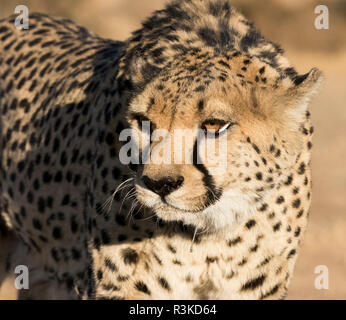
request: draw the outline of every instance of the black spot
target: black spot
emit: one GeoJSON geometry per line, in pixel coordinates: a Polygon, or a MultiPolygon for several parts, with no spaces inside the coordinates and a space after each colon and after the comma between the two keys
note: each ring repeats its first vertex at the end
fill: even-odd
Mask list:
{"type": "Polygon", "coordinates": [[[40,213],[44,213],[46,204],[45,205],[45,200],[41,197],[39,197],[38,200],[38,210],[40,213]]]}
{"type": "Polygon", "coordinates": [[[98,270],[97,273],[97,278],[98,280],[102,280],[103,276],[103,274],[102,270],[98,270]]]}
{"type": "Polygon", "coordinates": [[[211,257],[207,256],[205,262],[208,264],[213,263],[218,261],[218,258],[216,257],[211,257]]]}
{"type": "Polygon", "coordinates": [[[33,40],[28,43],[29,46],[32,47],[30,46],[35,46],[36,44],[40,43],[42,39],[41,38],[37,38],[33,40]]]}
{"type": "Polygon", "coordinates": [[[260,33],[252,28],[251,28],[244,37],[243,36],[240,43],[240,47],[242,51],[248,52],[249,47],[257,47],[263,38],[260,33]]]}
{"type": "Polygon", "coordinates": [[[285,185],[290,185],[292,183],[293,179],[292,175],[290,175],[289,177],[288,175],[286,182],[285,180],[285,185]]]}
{"type": "Polygon", "coordinates": [[[21,172],[24,170],[25,165],[24,161],[19,161],[17,165],[18,171],[21,172]]]}
{"type": "Polygon", "coordinates": [[[275,232],[279,230],[280,230],[281,226],[281,222],[279,222],[273,226],[273,231],[275,232]]]}
{"type": "Polygon", "coordinates": [[[256,225],[256,221],[252,219],[248,221],[245,225],[247,229],[250,229],[256,225]]]}
{"type": "Polygon", "coordinates": [[[203,27],[198,30],[198,34],[202,39],[208,46],[215,46],[217,43],[217,37],[216,32],[212,29],[207,27],[203,27]]]}
{"type": "Polygon", "coordinates": [[[51,250],[51,254],[53,258],[57,263],[58,261],[59,263],[60,259],[58,252],[56,248],[52,248],[51,250]]]}
{"type": "Polygon", "coordinates": [[[243,258],[238,264],[238,266],[242,266],[246,264],[247,263],[247,259],[245,258],[243,258]]]}
{"type": "Polygon", "coordinates": [[[70,202],[70,197],[67,193],[62,200],[61,205],[65,206],[69,204],[70,202]]]}
{"type": "Polygon", "coordinates": [[[121,282],[127,281],[129,278],[130,277],[126,276],[119,275],[117,278],[118,281],[121,282]]]}
{"type": "Polygon", "coordinates": [[[161,277],[159,277],[158,280],[159,284],[165,289],[169,291],[171,290],[170,286],[168,282],[165,278],[161,277]]]}
{"type": "Polygon", "coordinates": [[[47,171],[46,170],[43,174],[43,181],[45,184],[49,184],[50,183],[52,179],[52,175],[47,171]]]}
{"type": "Polygon", "coordinates": [[[76,216],[72,215],[74,216],[71,216],[70,223],[70,225],[72,233],[76,233],[78,230],[78,224],[76,220],[76,216]]]}
{"type": "Polygon", "coordinates": [[[261,172],[257,172],[259,173],[256,173],[256,179],[258,180],[262,180],[263,176],[261,172]]]}
{"type": "Polygon", "coordinates": [[[274,287],[264,294],[261,295],[260,299],[264,299],[275,294],[279,289],[280,288],[280,284],[275,285],[274,287]]]}
{"type": "Polygon", "coordinates": [[[258,248],[258,247],[257,243],[256,245],[250,248],[250,252],[256,252],[258,248]]]}
{"type": "Polygon", "coordinates": [[[8,27],[5,26],[1,26],[3,27],[0,27],[0,33],[4,33],[4,32],[8,31],[8,27]]]}
{"type": "Polygon", "coordinates": [[[260,154],[260,151],[257,145],[256,144],[252,144],[252,146],[257,153],[260,154]]]}
{"type": "Polygon", "coordinates": [[[120,225],[121,226],[126,226],[127,222],[126,224],[126,219],[124,215],[120,214],[116,214],[118,215],[115,215],[115,219],[116,223],[120,225]]]}
{"type": "Polygon", "coordinates": [[[55,182],[61,182],[63,177],[62,172],[60,171],[58,171],[55,176],[54,179],[55,182]]]}
{"type": "Polygon", "coordinates": [[[40,221],[38,219],[34,218],[32,221],[33,225],[34,228],[38,230],[42,230],[42,225],[40,221]]]}
{"type": "Polygon", "coordinates": [[[307,176],[305,176],[304,181],[304,185],[307,185],[308,184],[308,180],[307,176]]]}
{"type": "Polygon", "coordinates": [[[102,287],[104,290],[109,291],[118,291],[121,289],[113,284],[109,283],[107,284],[103,284],[102,287]]]}
{"type": "Polygon", "coordinates": [[[56,238],[57,240],[62,238],[62,232],[60,227],[54,227],[53,230],[52,234],[55,240],[56,238]]]}
{"type": "Polygon", "coordinates": [[[306,166],[304,162],[302,162],[299,167],[298,171],[298,175],[299,174],[301,175],[305,173],[306,166]]]}
{"type": "Polygon", "coordinates": [[[139,291],[149,295],[151,294],[150,291],[145,283],[141,281],[139,281],[135,283],[135,288],[139,291]]]}
{"type": "Polygon", "coordinates": [[[284,202],[284,197],[283,196],[279,196],[276,201],[277,204],[280,204],[284,202]]]}
{"type": "Polygon", "coordinates": [[[293,249],[288,253],[287,258],[288,259],[289,259],[296,254],[296,250],[294,249],[293,249]]]}
{"type": "Polygon", "coordinates": [[[109,258],[105,258],[104,262],[106,267],[112,271],[115,272],[119,269],[117,267],[109,258]]]}
{"type": "Polygon", "coordinates": [[[227,242],[229,246],[233,246],[241,242],[243,240],[239,237],[236,238],[231,240],[227,240],[229,241],[227,242]]]}
{"type": "Polygon", "coordinates": [[[56,69],[57,73],[58,72],[62,70],[64,70],[68,63],[68,61],[66,60],[64,61],[62,61],[58,66],[56,69]]]}
{"type": "Polygon", "coordinates": [[[225,62],[223,60],[219,60],[218,63],[223,66],[227,68],[227,69],[231,69],[229,65],[225,62]]]}
{"type": "Polygon", "coordinates": [[[293,192],[294,195],[299,193],[299,188],[298,187],[294,187],[293,192]]]}
{"type": "Polygon", "coordinates": [[[175,254],[177,251],[176,250],[172,245],[168,244],[167,247],[171,252],[175,254]]]}
{"type": "Polygon", "coordinates": [[[254,290],[263,284],[266,278],[266,275],[262,275],[254,279],[250,280],[244,284],[241,288],[241,291],[252,290],[254,290]]]}
{"type": "Polygon", "coordinates": [[[205,88],[206,87],[202,85],[200,86],[199,86],[193,91],[198,92],[204,92],[205,88]]]}
{"type": "Polygon", "coordinates": [[[259,209],[259,211],[266,211],[267,207],[268,209],[268,204],[265,203],[263,204],[262,205],[259,209]]]}
{"type": "Polygon", "coordinates": [[[27,195],[27,201],[32,204],[34,199],[34,196],[32,192],[30,190],[27,195]]]}
{"type": "Polygon", "coordinates": [[[297,227],[295,231],[294,236],[297,237],[299,236],[301,232],[301,228],[299,227],[297,227]]]}
{"type": "Polygon", "coordinates": [[[123,258],[125,264],[136,264],[138,262],[139,258],[138,253],[134,250],[130,248],[125,248],[127,249],[122,250],[122,254],[123,258]]]}
{"type": "Polygon", "coordinates": [[[161,259],[158,257],[156,253],[153,253],[153,255],[155,259],[158,263],[160,265],[162,265],[163,264],[161,259]]]}
{"type": "Polygon", "coordinates": [[[302,210],[300,210],[297,215],[297,218],[299,218],[303,215],[304,211],[302,210]]]}
{"type": "Polygon", "coordinates": [[[72,248],[71,253],[73,259],[77,261],[81,258],[81,252],[75,248],[72,248]]]}
{"type": "Polygon", "coordinates": [[[101,230],[101,238],[102,244],[105,244],[103,245],[109,244],[111,240],[109,235],[106,230],[101,230]]]}
{"type": "Polygon", "coordinates": [[[300,199],[297,199],[293,201],[292,206],[295,208],[299,208],[301,203],[300,199]]]}
{"type": "Polygon", "coordinates": [[[121,172],[119,168],[115,167],[114,167],[112,171],[113,178],[116,180],[119,180],[121,176],[121,172]]]}

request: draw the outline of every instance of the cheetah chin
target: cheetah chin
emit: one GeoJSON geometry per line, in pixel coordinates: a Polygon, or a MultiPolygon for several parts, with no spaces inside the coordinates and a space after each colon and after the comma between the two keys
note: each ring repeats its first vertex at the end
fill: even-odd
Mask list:
{"type": "Polygon", "coordinates": [[[140,186],[137,184],[137,199],[147,207],[151,209],[159,218],[165,221],[178,221],[202,230],[209,233],[221,232],[226,229],[228,232],[256,213],[258,205],[256,194],[249,195],[236,191],[230,190],[223,192],[222,196],[213,203],[203,208],[195,210],[190,210],[184,206],[169,199],[165,200],[140,186]]]}

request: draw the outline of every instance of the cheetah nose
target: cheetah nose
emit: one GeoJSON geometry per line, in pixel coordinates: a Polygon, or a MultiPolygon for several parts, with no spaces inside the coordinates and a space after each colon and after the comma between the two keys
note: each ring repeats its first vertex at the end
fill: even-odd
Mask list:
{"type": "Polygon", "coordinates": [[[143,176],[142,179],[143,182],[147,188],[161,196],[162,198],[166,196],[172,192],[178,189],[182,186],[184,180],[184,176],[180,176],[175,179],[169,176],[163,178],[159,180],[154,180],[147,176],[143,176]]]}

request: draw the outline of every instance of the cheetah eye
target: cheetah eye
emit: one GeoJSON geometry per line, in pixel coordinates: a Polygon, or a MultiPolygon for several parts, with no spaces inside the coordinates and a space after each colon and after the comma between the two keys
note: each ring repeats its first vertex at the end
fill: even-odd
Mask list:
{"type": "Polygon", "coordinates": [[[202,128],[205,132],[206,133],[213,133],[220,134],[226,131],[232,124],[231,122],[227,122],[223,120],[215,119],[210,119],[212,120],[207,120],[202,124],[202,128]]]}

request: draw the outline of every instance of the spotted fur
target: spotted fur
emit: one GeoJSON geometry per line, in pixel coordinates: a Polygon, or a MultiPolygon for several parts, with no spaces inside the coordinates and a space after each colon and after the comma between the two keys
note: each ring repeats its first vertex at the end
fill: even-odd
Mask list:
{"type": "Polygon", "coordinates": [[[285,297],[307,221],[311,198],[310,154],[312,132],[308,102],[321,81],[321,72],[314,68],[305,75],[299,75],[284,56],[282,48],[263,37],[251,23],[225,0],[174,0],[163,9],[156,12],[125,42],[105,40],[68,20],[40,14],[30,14],[30,30],[16,30],[13,16],[0,21],[0,218],[1,244],[9,243],[5,266],[0,268],[0,280],[18,264],[29,264],[35,272],[30,292],[25,298],[144,299],[276,299],[285,297]],[[227,136],[227,173],[213,176],[209,165],[198,163],[199,151],[194,142],[190,147],[191,165],[163,165],[141,164],[130,168],[120,163],[118,155],[123,145],[119,135],[127,127],[137,131],[142,120],[149,120],[154,128],[165,128],[171,133],[177,128],[197,130],[210,115],[221,117],[232,123],[227,136]],[[159,196],[163,185],[167,194],[159,196]],[[157,181],[163,182],[158,192],[157,181]]]}

